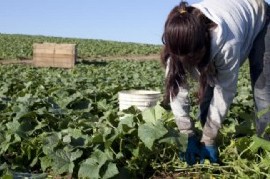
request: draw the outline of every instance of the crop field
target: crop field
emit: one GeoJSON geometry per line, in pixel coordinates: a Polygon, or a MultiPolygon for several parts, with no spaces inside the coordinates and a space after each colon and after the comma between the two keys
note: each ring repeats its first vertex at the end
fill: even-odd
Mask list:
{"type": "MultiPolygon", "coordinates": [[[[166,178],[270,178],[270,142],[256,137],[254,129],[254,114],[249,75],[248,63],[243,65],[239,76],[238,91],[218,137],[218,144],[222,165],[212,165],[207,161],[203,164],[197,164],[191,167],[178,159],[178,152],[186,149],[187,137],[179,134],[170,107],[163,105],[162,98],[155,107],[142,111],[133,107],[120,112],[118,105],[118,91],[132,89],[147,89],[164,91],[164,70],[158,60],[150,60],[140,61],[116,59],[120,56],[159,54],[160,46],[77,39],[70,39],[0,34],[0,59],[11,59],[32,58],[31,43],[39,41],[66,42],[77,40],[80,59],[85,59],[78,62],[74,69],[44,68],[38,68],[28,65],[12,64],[0,65],[0,177],[7,178],[24,173],[29,173],[34,178],[89,178],[94,179],[105,178],[151,178],[155,179],[166,178]],[[101,60],[105,56],[116,57],[109,61],[101,60]]],[[[190,115],[195,121],[199,109],[193,104],[190,115]]],[[[200,131],[200,123],[196,121],[196,128],[200,131]]],[[[189,98],[194,99],[193,88],[189,98]]]]}
{"type": "Polygon", "coordinates": [[[83,59],[106,57],[113,57],[117,56],[117,57],[137,55],[148,55],[155,54],[159,53],[160,47],[161,46],[145,44],[127,43],[121,43],[112,41],[96,40],[89,39],[67,38],[52,37],[40,36],[18,35],[0,34],[0,59],[27,59],[32,58],[32,47],[33,43],[41,43],[45,42],[60,43],[70,43],[77,44],[78,58],[83,59]]]}

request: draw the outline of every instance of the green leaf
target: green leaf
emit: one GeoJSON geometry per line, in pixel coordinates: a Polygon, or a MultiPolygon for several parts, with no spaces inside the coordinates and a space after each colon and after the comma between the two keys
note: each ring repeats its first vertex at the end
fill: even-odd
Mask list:
{"type": "Polygon", "coordinates": [[[63,137],[63,142],[66,143],[70,143],[71,141],[71,136],[69,135],[67,135],[63,137]]]}
{"type": "Polygon", "coordinates": [[[18,145],[21,141],[21,138],[15,133],[16,134],[12,134],[6,133],[5,139],[4,142],[3,141],[0,145],[0,154],[1,154],[7,151],[11,145],[17,143],[18,145]]]}
{"type": "MultiPolygon", "coordinates": [[[[253,118],[251,119],[247,117],[246,117],[242,119],[246,119],[244,121],[237,125],[233,124],[233,125],[235,128],[235,135],[239,135],[242,136],[240,135],[251,136],[253,134],[254,134],[255,129],[254,127],[253,118]]],[[[243,115],[242,113],[241,115],[243,115]]]]}
{"type": "Polygon", "coordinates": [[[102,177],[104,179],[108,179],[113,177],[117,175],[119,172],[117,167],[116,164],[110,162],[107,167],[107,169],[105,173],[102,177]]]}
{"type": "Polygon", "coordinates": [[[111,135],[106,136],[106,139],[104,139],[105,143],[104,144],[106,149],[112,148],[111,147],[111,146],[115,139],[116,139],[120,136],[119,135],[118,131],[113,129],[110,134],[111,135]]]}
{"type": "Polygon", "coordinates": [[[180,151],[185,151],[187,146],[188,140],[188,135],[181,133],[177,130],[173,129],[170,129],[166,135],[161,139],[160,138],[159,143],[166,143],[172,145],[176,145],[180,151]]]}
{"type": "MultiPolygon", "coordinates": [[[[67,133],[69,135],[64,136],[63,138],[63,142],[64,142],[71,145],[75,147],[78,146],[84,146],[86,139],[88,136],[82,134],[81,130],[77,129],[68,128],[67,133]]],[[[61,131],[64,133],[66,133],[66,131],[61,131]]]]}
{"type": "Polygon", "coordinates": [[[12,175],[8,174],[5,175],[0,178],[3,179],[14,179],[14,177],[12,175]]]}
{"type": "Polygon", "coordinates": [[[259,148],[261,148],[269,152],[270,152],[270,141],[268,141],[264,139],[260,138],[255,135],[252,138],[253,141],[250,146],[250,150],[254,152],[254,153],[258,151],[259,148]]]}
{"type": "Polygon", "coordinates": [[[29,94],[24,94],[26,95],[22,97],[18,97],[17,101],[23,103],[27,104],[30,100],[31,102],[32,96],[32,95],[28,93],[29,94]]]}
{"type": "Polygon", "coordinates": [[[257,113],[257,117],[260,118],[266,114],[270,112],[270,106],[268,106],[268,107],[262,110],[257,113]]]}
{"type": "Polygon", "coordinates": [[[120,133],[128,134],[134,131],[135,124],[134,119],[135,116],[132,114],[125,114],[124,116],[120,117],[120,121],[118,125],[118,129],[120,133]]]}
{"type": "Polygon", "coordinates": [[[141,140],[142,140],[146,147],[148,147],[151,151],[154,141],[161,138],[162,137],[168,132],[166,128],[165,128],[163,124],[160,120],[153,123],[146,123],[139,126],[138,131],[138,135],[141,140]]]}
{"type": "Polygon", "coordinates": [[[7,106],[7,105],[2,103],[2,101],[0,101],[0,111],[5,110],[7,106]]]}
{"type": "Polygon", "coordinates": [[[41,163],[41,167],[42,171],[46,171],[47,168],[52,167],[52,159],[48,156],[44,156],[46,157],[41,157],[39,158],[41,163]]]}
{"type": "Polygon", "coordinates": [[[8,165],[5,163],[3,164],[1,164],[0,167],[0,171],[8,169],[8,165]]]}
{"type": "Polygon", "coordinates": [[[251,151],[250,148],[247,147],[250,146],[253,141],[252,138],[248,137],[240,137],[242,138],[238,138],[235,142],[235,144],[237,151],[238,154],[241,153],[241,156],[246,158],[251,159],[254,157],[254,152],[251,151]]]}
{"type": "Polygon", "coordinates": [[[18,104],[18,105],[13,107],[13,110],[16,114],[17,115],[13,118],[17,120],[19,119],[23,116],[29,112],[28,106],[25,104],[18,104]]]}
{"type": "Polygon", "coordinates": [[[107,100],[105,99],[103,99],[97,102],[98,109],[100,109],[102,111],[106,111],[108,108],[107,100]]]}
{"type": "Polygon", "coordinates": [[[268,124],[265,129],[262,135],[263,136],[267,135],[270,136],[270,124],[268,124]]]}
{"type": "Polygon", "coordinates": [[[124,116],[120,117],[120,119],[119,126],[124,125],[125,125],[131,128],[134,127],[135,123],[134,122],[134,115],[132,114],[125,114],[124,116]]]}
{"type": "Polygon", "coordinates": [[[92,143],[102,143],[103,141],[103,135],[100,133],[96,133],[91,136],[92,138],[92,143]]]}
{"type": "Polygon", "coordinates": [[[6,134],[5,139],[2,143],[1,141],[0,148],[0,152],[1,154],[7,151],[9,147],[12,143],[11,141],[12,135],[10,134],[6,134]]]}
{"type": "Polygon", "coordinates": [[[45,138],[43,142],[44,143],[43,148],[44,155],[45,154],[47,155],[53,152],[54,146],[55,148],[58,144],[61,138],[62,137],[60,133],[52,133],[51,135],[45,138]]]}
{"type": "Polygon", "coordinates": [[[90,109],[91,105],[89,100],[83,98],[81,99],[77,98],[79,99],[76,99],[68,104],[67,107],[68,109],[79,110],[90,109]]]}
{"type": "Polygon", "coordinates": [[[38,156],[34,158],[31,163],[30,166],[33,167],[37,164],[39,157],[38,156]]]}
{"type": "Polygon", "coordinates": [[[89,158],[81,164],[78,175],[78,177],[85,178],[97,179],[100,178],[100,170],[102,166],[107,162],[105,161],[111,160],[111,157],[107,154],[97,149],[92,154],[90,158],[89,158]]]}
{"type": "Polygon", "coordinates": [[[82,156],[83,152],[80,150],[76,150],[75,152],[71,152],[66,149],[62,150],[61,148],[54,153],[53,152],[50,156],[53,160],[52,165],[53,170],[58,174],[69,173],[73,173],[73,169],[75,165],[73,161],[82,156]]]}
{"type": "Polygon", "coordinates": [[[13,121],[6,124],[7,128],[8,129],[10,133],[16,133],[20,126],[20,124],[17,120],[13,120],[13,121]]]}
{"type": "Polygon", "coordinates": [[[156,107],[149,108],[145,110],[142,112],[143,118],[144,121],[149,122],[156,123],[154,122],[158,120],[161,119],[163,114],[166,113],[166,110],[159,105],[154,106],[156,107]]]}
{"type": "Polygon", "coordinates": [[[81,165],[79,170],[78,177],[82,178],[86,178],[99,179],[100,177],[99,173],[100,167],[98,163],[98,161],[96,161],[93,159],[90,158],[88,159],[84,162],[81,165]]]}
{"type": "Polygon", "coordinates": [[[262,158],[260,159],[262,160],[260,164],[260,165],[265,168],[269,170],[270,168],[270,153],[269,152],[262,158]]]}

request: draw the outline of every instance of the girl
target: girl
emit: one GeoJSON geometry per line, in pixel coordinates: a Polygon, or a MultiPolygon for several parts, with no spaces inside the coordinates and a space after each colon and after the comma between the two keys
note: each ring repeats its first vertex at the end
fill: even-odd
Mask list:
{"type": "MultiPolygon", "coordinates": [[[[201,163],[207,158],[212,163],[218,162],[218,154],[215,142],[216,137],[230,105],[236,93],[238,75],[239,69],[246,59],[249,58],[250,65],[251,83],[253,92],[256,112],[269,108],[270,104],[270,78],[266,78],[270,75],[270,41],[266,40],[270,37],[270,29],[268,29],[268,20],[267,15],[270,15],[269,6],[262,0],[204,0],[196,4],[189,6],[188,3],[182,1],[179,6],[174,7],[169,14],[165,24],[164,31],[162,38],[164,47],[161,59],[166,69],[166,91],[165,98],[170,101],[171,109],[174,114],[176,123],[181,133],[185,133],[189,136],[187,149],[183,156],[188,164],[192,165],[196,163],[196,156],[200,157],[201,163]],[[198,99],[200,106],[200,119],[203,127],[202,136],[199,143],[194,132],[194,125],[189,116],[188,83],[187,78],[188,74],[198,79],[199,84],[198,99]]],[[[256,119],[256,127],[257,133],[260,137],[265,128],[270,122],[270,111],[259,119],[256,119]]],[[[262,136],[263,137],[269,139],[269,136],[262,136]]]]}

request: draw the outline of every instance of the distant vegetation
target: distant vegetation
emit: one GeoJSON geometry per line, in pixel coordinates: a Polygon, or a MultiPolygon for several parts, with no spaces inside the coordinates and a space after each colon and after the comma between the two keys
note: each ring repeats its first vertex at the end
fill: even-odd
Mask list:
{"type": "Polygon", "coordinates": [[[73,43],[77,45],[78,58],[85,59],[96,58],[100,57],[129,56],[134,55],[132,56],[146,55],[159,54],[161,47],[160,45],[143,44],[135,43],[118,42],[112,41],[98,40],[88,39],[70,38],[52,37],[40,36],[22,35],[18,35],[0,34],[0,59],[27,59],[32,58],[32,47],[33,43],[53,42],[54,43],[73,43]]]}

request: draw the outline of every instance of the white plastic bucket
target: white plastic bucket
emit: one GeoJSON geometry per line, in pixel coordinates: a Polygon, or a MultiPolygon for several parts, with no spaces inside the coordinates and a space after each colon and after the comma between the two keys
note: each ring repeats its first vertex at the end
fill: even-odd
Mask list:
{"type": "Polygon", "coordinates": [[[161,94],[159,91],[143,90],[128,90],[126,91],[122,91],[118,93],[119,107],[120,111],[128,108],[131,106],[135,106],[140,110],[142,111],[150,107],[155,106],[157,102],[160,98],[161,94]]]}

